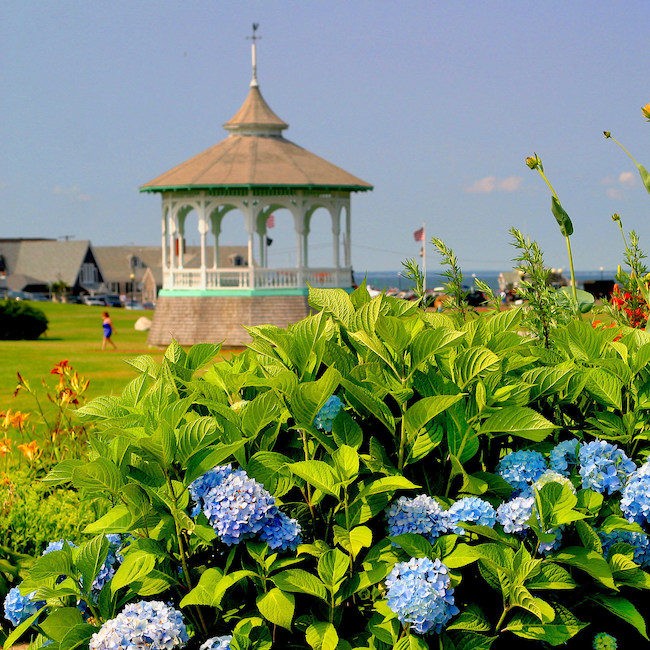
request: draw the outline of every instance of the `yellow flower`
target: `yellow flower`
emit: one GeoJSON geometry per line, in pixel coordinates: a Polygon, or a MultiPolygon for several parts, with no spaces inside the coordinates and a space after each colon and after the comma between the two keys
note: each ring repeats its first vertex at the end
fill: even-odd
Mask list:
{"type": "Polygon", "coordinates": [[[18,448],[29,461],[32,461],[40,455],[39,453],[38,444],[35,440],[29,443],[25,443],[18,445],[18,448]]]}
{"type": "Polygon", "coordinates": [[[650,121],[650,103],[641,108],[643,116],[647,119],[646,120],[650,121]]]}
{"type": "Polygon", "coordinates": [[[534,156],[530,156],[525,159],[526,164],[531,170],[538,169],[536,168],[542,169],[542,165],[540,157],[536,153],[532,155],[534,156]]]}
{"type": "Polygon", "coordinates": [[[3,456],[9,453],[10,453],[11,449],[12,443],[11,439],[5,437],[4,439],[0,440],[0,456],[3,456]]]}
{"type": "Polygon", "coordinates": [[[11,420],[11,425],[18,430],[22,430],[25,423],[29,416],[29,413],[23,413],[19,411],[16,411],[13,416],[11,420]]]}

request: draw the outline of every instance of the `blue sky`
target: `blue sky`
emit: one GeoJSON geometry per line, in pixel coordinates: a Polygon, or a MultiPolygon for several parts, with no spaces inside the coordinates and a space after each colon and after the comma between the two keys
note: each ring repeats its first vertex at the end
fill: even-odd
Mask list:
{"type": "MultiPolygon", "coordinates": [[[[548,266],[567,266],[564,244],[550,211],[550,197],[540,177],[525,166],[524,158],[536,150],[575,226],[573,245],[577,269],[615,268],[622,256],[622,243],[609,217],[619,211],[626,229],[636,229],[646,249],[650,249],[650,199],[628,158],[601,134],[608,129],[650,167],[650,125],[642,119],[640,108],[650,100],[647,66],[650,16],[647,0],[620,2],[387,2],[169,1],[109,2],[4,0],[0,25],[0,140],[0,237],[67,236],[91,240],[95,245],[160,242],[160,197],[139,193],[137,187],[227,136],[221,125],[233,115],[246,97],[250,75],[250,28],[259,22],[258,68],[261,90],[273,110],[290,125],[284,136],[375,185],[374,192],[354,195],[352,209],[353,264],[356,271],[398,269],[403,258],[418,255],[412,232],[425,222],[428,236],[442,237],[456,252],[464,269],[509,269],[514,254],[507,229],[514,225],[542,245],[548,266]]],[[[276,265],[290,263],[294,239],[286,219],[276,218],[273,249],[276,265]]],[[[319,263],[320,248],[329,251],[325,227],[312,235],[312,264],[319,263]]],[[[438,263],[431,245],[426,256],[430,270],[438,263]]]]}

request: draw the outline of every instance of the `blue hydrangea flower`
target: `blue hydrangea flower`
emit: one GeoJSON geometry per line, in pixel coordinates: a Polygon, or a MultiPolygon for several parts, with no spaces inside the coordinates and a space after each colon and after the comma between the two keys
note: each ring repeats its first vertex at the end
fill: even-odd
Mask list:
{"type": "Polygon", "coordinates": [[[529,497],[519,496],[512,499],[499,505],[496,511],[496,519],[503,527],[505,533],[522,533],[529,529],[528,521],[531,515],[535,501],[534,497],[529,497]]]}
{"type": "Polygon", "coordinates": [[[146,648],[150,650],[168,650],[183,647],[189,638],[180,612],[159,601],[140,601],[135,603],[130,603],[113,619],[106,622],[97,633],[93,634],[89,646],[90,650],[126,650],[132,648],[146,648]]]}
{"type": "Polygon", "coordinates": [[[623,530],[614,530],[608,533],[602,532],[598,533],[602,543],[603,549],[603,554],[608,560],[611,547],[615,544],[620,543],[624,543],[628,544],[634,548],[634,561],[642,567],[650,567],[650,538],[646,533],[623,530]]]}
{"type": "Polygon", "coordinates": [[[646,473],[635,472],[632,476],[623,490],[620,505],[623,514],[628,520],[639,524],[650,523],[650,474],[646,473]]]}
{"type": "Polygon", "coordinates": [[[213,468],[192,482],[188,487],[190,495],[195,505],[190,515],[195,518],[204,508],[204,497],[211,489],[219,486],[227,476],[234,472],[229,464],[225,466],[218,466],[213,468]]]}
{"type": "Polygon", "coordinates": [[[407,562],[396,563],[386,580],[388,605],[402,623],[410,623],[412,630],[420,634],[424,634],[432,630],[439,633],[451,618],[459,612],[454,602],[453,590],[447,567],[438,559],[433,560],[425,558],[413,558],[407,562]]]}
{"type": "Polygon", "coordinates": [[[333,421],[343,407],[343,402],[335,395],[331,395],[314,418],[314,426],[326,432],[331,432],[332,430],[333,421]]]}
{"type": "Polygon", "coordinates": [[[579,441],[575,438],[561,442],[551,450],[549,460],[550,468],[555,471],[565,476],[569,475],[572,468],[577,466],[578,462],[578,457],[579,441]]]}
{"type": "Polygon", "coordinates": [[[402,496],[390,506],[387,512],[388,535],[394,536],[406,533],[412,533],[421,534],[431,541],[446,531],[442,508],[436,500],[428,495],[423,494],[413,498],[402,496]]]}
{"type": "Polygon", "coordinates": [[[226,635],[224,636],[214,637],[206,641],[200,646],[199,650],[230,650],[230,643],[232,639],[232,635],[226,635]]]}
{"type": "Polygon", "coordinates": [[[500,460],[497,466],[497,473],[507,482],[512,486],[515,491],[515,497],[530,490],[531,484],[538,479],[547,469],[547,464],[542,454],[536,451],[524,450],[509,453],[500,460]]]}
{"type": "Polygon", "coordinates": [[[75,548],[76,546],[74,543],[68,540],[60,540],[56,541],[50,541],[42,553],[42,557],[52,552],[62,550],[65,543],[71,548],[75,548]]]}
{"type": "Polygon", "coordinates": [[[261,540],[266,542],[271,549],[289,550],[295,550],[301,542],[301,527],[295,519],[290,518],[275,507],[275,513],[266,520],[260,534],[261,540]]]}
{"type": "Polygon", "coordinates": [[[593,642],[593,650],[617,650],[618,645],[616,638],[606,633],[603,632],[595,634],[593,642]]]}
{"type": "Polygon", "coordinates": [[[463,535],[465,531],[462,527],[458,525],[461,521],[471,524],[493,527],[496,521],[496,512],[493,506],[488,502],[475,496],[458,499],[443,515],[445,528],[459,535],[463,535]]]}
{"type": "Polygon", "coordinates": [[[20,592],[19,587],[13,587],[8,593],[4,602],[4,610],[5,618],[10,621],[14,627],[34,614],[45,604],[45,601],[34,601],[36,590],[24,596],[20,592]]]}
{"type": "Polygon", "coordinates": [[[579,457],[580,467],[579,472],[582,479],[582,487],[591,489],[597,492],[610,494],[621,489],[629,477],[636,469],[635,465],[620,448],[603,440],[599,440],[581,444],[579,451],[579,457]]]}

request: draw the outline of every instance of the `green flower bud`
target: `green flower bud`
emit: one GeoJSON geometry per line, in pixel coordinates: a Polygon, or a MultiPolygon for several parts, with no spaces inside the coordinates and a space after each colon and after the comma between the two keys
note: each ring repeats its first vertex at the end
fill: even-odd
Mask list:
{"type": "Polygon", "coordinates": [[[616,650],[618,646],[616,638],[606,633],[602,632],[595,635],[593,642],[593,646],[594,650],[616,650]]]}
{"type": "Polygon", "coordinates": [[[526,164],[531,170],[538,169],[543,169],[541,160],[536,153],[532,155],[534,156],[530,156],[525,159],[526,164]]]}
{"type": "Polygon", "coordinates": [[[611,218],[613,222],[620,222],[621,220],[621,218],[619,214],[618,213],[614,213],[611,218]]]}
{"type": "Polygon", "coordinates": [[[607,131],[603,131],[605,138],[611,138],[611,132],[607,131]]]}

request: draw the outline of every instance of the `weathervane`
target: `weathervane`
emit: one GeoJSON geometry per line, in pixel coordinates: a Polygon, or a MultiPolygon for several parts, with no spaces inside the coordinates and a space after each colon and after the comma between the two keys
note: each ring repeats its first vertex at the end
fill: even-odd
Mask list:
{"type": "Polygon", "coordinates": [[[256,32],[259,27],[259,23],[252,23],[252,36],[246,38],[249,40],[252,40],[252,79],[250,85],[255,87],[258,86],[257,77],[256,45],[257,40],[261,39],[261,36],[257,36],[256,32]]]}

